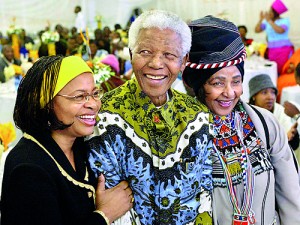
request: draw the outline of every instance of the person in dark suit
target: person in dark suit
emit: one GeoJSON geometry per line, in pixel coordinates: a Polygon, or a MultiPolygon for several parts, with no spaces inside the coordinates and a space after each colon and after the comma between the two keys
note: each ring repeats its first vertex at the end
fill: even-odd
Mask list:
{"type": "Polygon", "coordinates": [[[100,108],[102,91],[95,86],[93,74],[89,67],[80,57],[74,56],[67,57],[57,56],[47,56],[39,59],[29,70],[19,86],[14,113],[14,122],[24,133],[23,137],[7,156],[4,171],[1,201],[1,225],[8,225],[86,225],[98,225],[109,224],[121,216],[132,207],[133,199],[131,190],[125,181],[120,182],[115,188],[105,189],[105,179],[102,174],[98,178],[92,173],[87,161],[87,155],[83,137],[93,133],[97,113],[100,108]]]}
{"type": "MultiPolygon", "coordinates": [[[[3,83],[7,81],[10,78],[15,75],[22,75],[20,74],[13,73],[7,74],[5,72],[5,68],[10,66],[11,65],[15,65],[19,66],[21,65],[21,61],[17,59],[14,58],[14,54],[13,49],[11,45],[7,44],[8,45],[4,45],[2,51],[2,57],[0,57],[0,82],[3,83]]],[[[18,72],[17,70],[16,72],[18,72]]]]}

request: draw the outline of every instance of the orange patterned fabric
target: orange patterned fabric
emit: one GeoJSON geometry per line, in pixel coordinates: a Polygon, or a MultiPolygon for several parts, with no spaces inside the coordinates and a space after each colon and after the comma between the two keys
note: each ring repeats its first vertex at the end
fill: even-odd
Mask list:
{"type": "Polygon", "coordinates": [[[294,76],[295,69],[298,63],[300,63],[300,49],[299,49],[295,51],[295,52],[290,58],[284,65],[282,71],[282,72],[278,78],[277,82],[277,86],[278,92],[277,102],[280,102],[280,99],[282,90],[284,87],[293,86],[297,84],[295,78],[295,74],[294,76]]]}

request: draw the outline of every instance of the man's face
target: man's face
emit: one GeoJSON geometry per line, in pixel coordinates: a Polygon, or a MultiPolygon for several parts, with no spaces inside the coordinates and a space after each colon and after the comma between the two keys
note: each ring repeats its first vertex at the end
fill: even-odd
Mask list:
{"type": "Polygon", "coordinates": [[[14,59],[14,55],[13,48],[10,46],[6,46],[3,50],[3,54],[5,58],[9,61],[13,60],[14,59]]]}
{"type": "Polygon", "coordinates": [[[173,31],[168,29],[162,30],[155,28],[148,28],[140,31],[136,45],[132,51],[132,64],[134,73],[141,88],[150,98],[156,106],[160,106],[166,102],[167,98],[166,94],[177,77],[179,73],[184,70],[187,57],[182,55],[181,43],[181,39],[179,35],[173,31]]]}

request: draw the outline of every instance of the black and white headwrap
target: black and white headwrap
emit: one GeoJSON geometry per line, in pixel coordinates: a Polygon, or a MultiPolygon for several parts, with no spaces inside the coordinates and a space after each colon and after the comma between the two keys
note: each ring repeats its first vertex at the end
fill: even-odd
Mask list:
{"type": "Polygon", "coordinates": [[[206,16],[206,17],[193,21],[189,25],[192,32],[192,45],[189,57],[189,62],[187,62],[186,67],[183,73],[183,79],[186,84],[194,89],[195,93],[197,93],[200,86],[206,82],[208,78],[222,68],[235,65],[239,70],[243,77],[244,71],[243,63],[246,57],[246,53],[245,48],[236,25],[229,21],[224,20],[211,16],[206,16]]]}

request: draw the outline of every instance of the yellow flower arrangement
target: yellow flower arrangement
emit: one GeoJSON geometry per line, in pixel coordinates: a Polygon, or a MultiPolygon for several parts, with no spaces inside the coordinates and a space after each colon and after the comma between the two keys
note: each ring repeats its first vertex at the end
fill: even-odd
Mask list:
{"type": "Polygon", "coordinates": [[[15,73],[15,75],[23,75],[23,72],[21,66],[19,66],[14,64],[11,66],[13,66],[15,73]]]}
{"type": "Polygon", "coordinates": [[[97,26],[100,30],[102,27],[102,16],[101,15],[97,15],[96,14],[95,19],[97,23],[97,26]]]}
{"type": "Polygon", "coordinates": [[[16,64],[12,64],[4,68],[4,73],[6,80],[8,80],[12,78],[14,76],[22,75],[23,77],[23,72],[21,66],[15,65],[16,64]]]}
{"type": "Polygon", "coordinates": [[[33,49],[34,45],[30,42],[28,43],[26,43],[25,46],[26,50],[30,51],[31,50],[33,49]]]}
{"type": "Polygon", "coordinates": [[[113,76],[115,76],[115,72],[112,70],[110,66],[102,63],[101,60],[104,58],[102,57],[96,57],[91,61],[89,61],[87,62],[90,67],[93,71],[94,75],[94,78],[96,85],[100,86],[103,82],[105,86],[106,86],[108,90],[111,90],[111,87],[109,87],[109,83],[106,82],[113,76]]]}
{"type": "Polygon", "coordinates": [[[21,28],[19,28],[14,25],[10,25],[10,26],[7,31],[8,36],[9,35],[13,35],[14,34],[19,35],[21,32],[22,31],[21,28]]]}
{"type": "Polygon", "coordinates": [[[54,31],[47,31],[43,33],[41,37],[43,43],[47,44],[50,43],[54,43],[59,41],[59,36],[58,32],[54,31]]]}
{"type": "Polygon", "coordinates": [[[266,50],[267,46],[265,43],[262,43],[253,41],[251,44],[252,45],[247,46],[246,49],[247,56],[250,56],[254,54],[258,55],[262,57],[264,57],[264,54],[266,50]]]}
{"type": "Polygon", "coordinates": [[[2,154],[4,151],[4,147],[0,142],[0,160],[2,156],[2,154]]]}
{"type": "Polygon", "coordinates": [[[14,76],[15,75],[15,71],[12,65],[9,66],[4,68],[4,75],[6,79],[7,80],[8,80],[14,76]]]}
{"type": "Polygon", "coordinates": [[[16,132],[14,126],[11,122],[6,123],[0,124],[0,159],[1,157],[3,152],[7,150],[10,143],[16,139],[16,132]]]}

